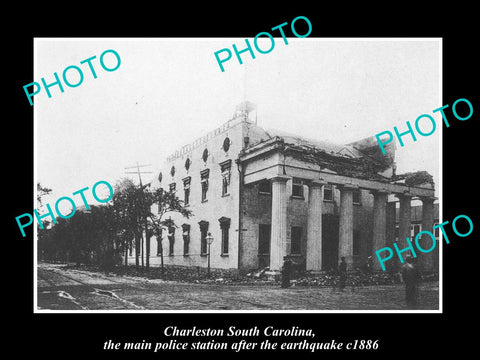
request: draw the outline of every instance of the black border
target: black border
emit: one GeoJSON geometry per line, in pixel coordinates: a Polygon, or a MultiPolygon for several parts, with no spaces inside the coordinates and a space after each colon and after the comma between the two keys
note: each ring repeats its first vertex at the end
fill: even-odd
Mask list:
{"type": "MultiPolygon", "coordinates": [[[[162,329],[170,324],[180,327],[245,327],[273,325],[288,328],[294,325],[311,329],[325,340],[380,339],[380,349],[366,354],[371,357],[397,354],[401,356],[440,355],[451,349],[457,354],[476,347],[475,326],[469,327],[476,310],[476,281],[477,227],[468,238],[450,237],[454,240],[444,247],[444,314],[208,314],[33,314],[33,247],[30,232],[25,239],[19,236],[14,217],[31,209],[33,181],[33,112],[25,98],[22,86],[33,81],[33,37],[224,37],[235,36],[246,38],[301,15],[309,18],[313,26],[312,37],[443,37],[443,68],[444,104],[451,104],[459,98],[468,98],[474,106],[474,117],[464,122],[453,120],[449,129],[443,128],[443,218],[450,221],[460,214],[467,214],[477,226],[476,172],[475,128],[480,110],[477,88],[473,91],[478,75],[477,39],[474,35],[475,22],[473,16],[476,10],[460,4],[422,11],[418,7],[394,3],[381,8],[342,4],[335,10],[320,4],[313,8],[294,9],[292,4],[276,4],[262,13],[257,6],[243,4],[201,5],[199,10],[184,4],[184,9],[175,11],[160,4],[134,4],[121,3],[101,11],[97,4],[69,11],[65,7],[36,9],[32,7],[16,12],[16,25],[5,34],[12,37],[6,44],[15,51],[9,53],[7,97],[5,104],[7,111],[4,142],[7,167],[4,176],[11,195],[7,216],[8,242],[4,257],[8,258],[4,272],[8,291],[4,296],[8,303],[6,310],[14,316],[6,344],[15,349],[32,349],[36,356],[97,355],[119,357],[119,353],[103,352],[103,344],[108,338],[117,341],[160,341],[162,329]]],[[[304,356],[349,355],[342,352],[299,353],[304,356]]],[[[158,353],[150,355],[168,358],[181,354],[158,353]]],[[[131,353],[130,356],[142,356],[146,353],[131,353]]],[[[250,353],[239,353],[243,357],[250,353]]]]}

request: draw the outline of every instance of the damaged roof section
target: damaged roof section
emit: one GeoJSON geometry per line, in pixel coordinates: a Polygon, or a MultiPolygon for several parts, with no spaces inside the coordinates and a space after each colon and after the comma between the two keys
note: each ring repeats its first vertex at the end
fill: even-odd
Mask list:
{"type": "Polygon", "coordinates": [[[345,176],[370,180],[385,181],[390,180],[385,176],[381,175],[388,167],[369,158],[364,156],[358,156],[354,157],[349,154],[345,154],[345,148],[342,148],[342,152],[336,153],[328,152],[324,150],[309,146],[292,144],[285,144],[284,153],[297,159],[317,164],[321,169],[345,176]]]}
{"type": "Polygon", "coordinates": [[[426,171],[419,171],[415,172],[410,172],[402,174],[396,175],[392,178],[392,183],[403,183],[408,186],[421,187],[429,187],[434,188],[434,183],[433,176],[426,171]]]}
{"type": "Polygon", "coordinates": [[[394,174],[395,162],[394,164],[395,148],[394,144],[386,149],[387,154],[383,155],[374,137],[364,139],[348,144],[343,145],[307,138],[275,129],[265,130],[257,125],[249,124],[249,136],[256,140],[250,142],[240,155],[252,154],[268,147],[273,150],[281,150],[284,154],[300,160],[316,164],[323,170],[351,177],[389,182],[394,174]]]}

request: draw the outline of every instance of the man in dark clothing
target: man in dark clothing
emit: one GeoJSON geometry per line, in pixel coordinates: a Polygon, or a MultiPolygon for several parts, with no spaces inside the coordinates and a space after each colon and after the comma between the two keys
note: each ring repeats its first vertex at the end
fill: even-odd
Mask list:
{"type": "Polygon", "coordinates": [[[415,307],[418,302],[418,285],[420,278],[420,274],[418,270],[416,265],[415,265],[413,257],[409,256],[406,260],[406,262],[402,267],[401,271],[403,280],[405,284],[406,294],[406,302],[409,307],[415,307]]]}
{"type": "Polygon", "coordinates": [[[339,282],[339,287],[341,291],[343,291],[346,285],[347,275],[347,264],[345,260],[345,257],[342,256],[341,258],[341,262],[339,266],[339,273],[340,277],[339,282]]]}
{"type": "Polygon", "coordinates": [[[290,287],[290,281],[292,269],[292,262],[288,256],[284,256],[284,262],[282,268],[281,275],[282,273],[281,286],[282,288],[286,288],[290,287]]]}

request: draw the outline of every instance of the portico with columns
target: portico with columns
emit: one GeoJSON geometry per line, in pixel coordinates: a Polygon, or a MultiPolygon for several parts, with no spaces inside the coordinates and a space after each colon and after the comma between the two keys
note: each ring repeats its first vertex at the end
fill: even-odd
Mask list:
{"type": "MultiPolygon", "coordinates": [[[[415,239],[411,237],[410,226],[411,205],[413,200],[421,200],[423,205],[423,229],[433,231],[433,216],[434,188],[429,184],[418,186],[411,186],[393,181],[385,167],[382,172],[372,172],[368,166],[362,171],[363,164],[350,156],[344,156],[340,153],[330,155],[286,143],[281,137],[275,137],[244,150],[238,157],[245,189],[266,181],[271,184],[271,202],[264,200],[262,209],[271,212],[261,220],[266,224],[270,223],[270,241],[268,265],[271,271],[281,271],[284,256],[291,255],[292,239],[293,235],[289,232],[290,227],[296,224],[302,224],[305,231],[301,234],[304,245],[303,259],[306,271],[319,272],[327,270],[324,262],[326,254],[324,250],[328,245],[325,236],[335,240],[337,258],[330,262],[337,263],[341,257],[345,257],[350,270],[366,261],[368,256],[372,256],[374,270],[382,270],[374,252],[386,246],[392,246],[395,241],[395,223],[392,230],[392,209],[395,218],[395,202],[399,202],[400,212],[400,222],[397,245],[401,250],[407,246],[406,237],[414,244],[415,239]],[[326,233],[323,228],[323,219],[329,214],[338,218],[337,234],[326,233]],[[323,196],[325,186],[332,186],[339,195],[333,202],[324,201],[323,196]],[[301,199],[292,195],[292,187],[303,183],[304,190],[308,195],[301,199]],[[361,209],[354,201],[354,191],[366,200],[361,209]],[[331,165],[335,159],[340,165],[331,165]],[[293,179],[300,179],[294,184],[293,179]],[[363,249],[358,256],[359,248],[363,249]],[[355,218],[362,215],[362,219],[355,218]],[[299,212],[303,219],[298,217],[299,212]]],[[[243,199],[243,211],[242,222],[246,232],[255,233],[258,217],[253,210],[250,215],[249,202],[257,202],[256,198],[243,199]]],[[[423,253],[416,251],[418,262],[423,270],[433,270],[435,252],[423,253]]],[[[432,239],[425,233],[418,242],[424,250],[432,247],[432,239]]],[[[244,236],[244,247],[250,246],[256,239],[244,236]]],[[[405,251],[404,256],[412,253],[405,251]]]]}

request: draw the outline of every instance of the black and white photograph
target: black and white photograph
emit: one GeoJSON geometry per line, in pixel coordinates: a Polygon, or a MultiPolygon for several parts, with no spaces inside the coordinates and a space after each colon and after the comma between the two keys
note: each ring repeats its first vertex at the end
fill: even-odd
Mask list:
{"type": "Polygon", "coordinates": [[[56,217],[46,216],[37,234],[37,310],[88,310],[216,311],[441,310],[440,290],[439,231],[441,174],[440,137],[429,117],[417,119],[421,114],[432,114],[441,101],[441,39],[301,38],[263,37],[253,44],[242,38],[198,39],[36,39],[36,79],[44,75],[51,95],[35,94],[36,153],[39,214],[46,213],[48,203],[56,217]],[[232,44],[248,50],[226,63],[222,73],[213,53],[232,44]],[[49,84],[55,70],[62,71],[63,81],[80,85],[72,88],[49,84]],[[274,48],[269,54],[260,54],[257,49],[274,48]],[[415,252],[415,239],[420,231],[430,231],[420,235],[415,252]],[[413,250],[407,249],[406,237],[411,239],[413,250]],[[384,132],[390,139],[374,136],[384,132]],[[94,72],[83,61],[86,57],[94,72]]]}

